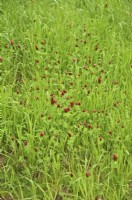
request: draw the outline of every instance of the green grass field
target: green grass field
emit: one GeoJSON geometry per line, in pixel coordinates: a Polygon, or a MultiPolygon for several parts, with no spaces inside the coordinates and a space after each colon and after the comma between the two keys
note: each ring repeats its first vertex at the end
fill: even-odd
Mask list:
{"type": "Polygon", "coordinates": [[[1,88],[1,121],[0,144],[0,200],[132,200],[132,195],[132,112],[132,1],[126,0],[5,0],[0,0],[0,56],[1,88]]]}

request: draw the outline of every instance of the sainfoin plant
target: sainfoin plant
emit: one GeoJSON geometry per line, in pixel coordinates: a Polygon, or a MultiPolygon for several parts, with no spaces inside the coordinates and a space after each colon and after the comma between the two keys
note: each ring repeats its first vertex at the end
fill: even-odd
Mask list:
{"type": "Polygon", "coordinates": [[[131,11],[132,5],[131,1],[126,0],[113,0],[109,1],[105,0],[90,1],[86,0],[44,0],[28,0],[26,1],[14,0],[0,2],[0,57],[1,83],[1,121],[0,144],[0,200],[7,200],[125,200],[132,200],[132,174],[131,155],[132,149],[131,139],[132,125],[131,121],[132,71],[131,40],[132,36],[131,29],[131,11]]]}

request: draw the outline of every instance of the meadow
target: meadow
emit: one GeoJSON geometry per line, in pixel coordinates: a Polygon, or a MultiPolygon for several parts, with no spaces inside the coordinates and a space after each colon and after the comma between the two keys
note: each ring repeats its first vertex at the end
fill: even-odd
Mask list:
{"type": "Polygon", "coordinates": [[[126,0],[6,0],[0,0],[0,45],[1,99],[0,163],[0,200],[132,200],[132,194],[132,107],[132,1],[126,0]]]}

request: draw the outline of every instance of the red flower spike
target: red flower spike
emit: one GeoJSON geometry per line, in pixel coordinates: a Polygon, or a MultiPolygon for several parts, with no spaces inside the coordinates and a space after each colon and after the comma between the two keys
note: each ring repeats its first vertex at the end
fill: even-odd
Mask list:
{"type": "Polygon", "coordinates": [[[69,131],[68,133],[68,137],[71,137],[71,133],[69,131]]]}
{"type": "Polygon", "coordinates": [[[94,110],[93,109],[93,113],[96,113],[98,111],[94,110]]]}
{"type": "Polygon", "coordinates": [[[57,104],[57,107],[60,108],[62,106],[59,104],[57,104]]]}
{"type": "Polygon", "coordinates": [[[82,104],[79,102],[74,103],[77,105],[78,105],[82,104]]]}
{"type": "Polygon", "coordinates": [[[61,96],[63,96],[65,94],[64,91],[61,91],[61,96]]]}
{"type": "Polygon", "coordinates": [[[113,160],[116,161],[117,161],[118,157],[118,155],[117,154],[113,154],[113,160]]]}
{"type": "Polygon", "coordinates": [[[101,77],[98,78],[98,83],[100,84],[102,81],[101,77]]]}
{"type": "Polygon", "coordinates": [[[51,97],[51,103],[52,105],[56,103],[57,101],[53,98],[55,97],[51,97]]]}
{"type": "Polygon", "coordinates": [[[70,110],[69,106],[67,109],[68,113],[70,110]]]}
{"type": "Polygon", "coordinates": [[[112,135],[112,131],[109,131],[109,134],[112,135]]]}
{"type": "Polygon", "coordinates": [[[88,128],[91,129],[92,127],[92,125],[90,124],[88,124],[88,128]]]}
{"type": "Polygon", "coordinates": [[[86,172],[85,176],[86,174],[86,177],[90,177],[91,175],[91,173],[90,172],[86,172]]]}
{"type": "Polygon", "coordinates": [[[25,141],[23,143],[26,147],[28,143],[29,142],[25,141]]]}
{"type": "Polygon", "coordinates": [[[74,102],[70,102],[70,106],[73,107],[74,106],[74,102]]]}
{"type": "Polygon", "coordinates": [[[44,132],[41,132],[40,135],[42,138],[44,136],[44,132]]]}
{"type": "Polygon", "coordinates": [[[66,113],[70,111],[70,110],[69,106],[68,108],[64,108],[64,110],[66,113]]]}
{"type": "Polygon", "coordinates": [[[10,40],[10,45],[13,46],[14,45],[14,41],[12,40],[10,40]]]}

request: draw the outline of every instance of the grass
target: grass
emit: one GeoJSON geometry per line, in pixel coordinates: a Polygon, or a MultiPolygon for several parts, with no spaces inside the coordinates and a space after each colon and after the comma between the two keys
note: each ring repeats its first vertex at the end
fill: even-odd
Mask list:
{"type": "Polygon", "coordinates": [[[132,200],[132,159],[131,155],[132,151],[132,138],[131,134],[132,128],[131,122],[132,114],[132,105],[131,101],[132,93],[132,55],[131,13],[132,5],[131,1],[125,0],[113,0],[109,1],[103,0],[90,1],[86,0],[35,0],[5,0],[0,0],[0,59],[1,83],[1,123],[0,146],[0,200],[36,200],[132,200]]]}

